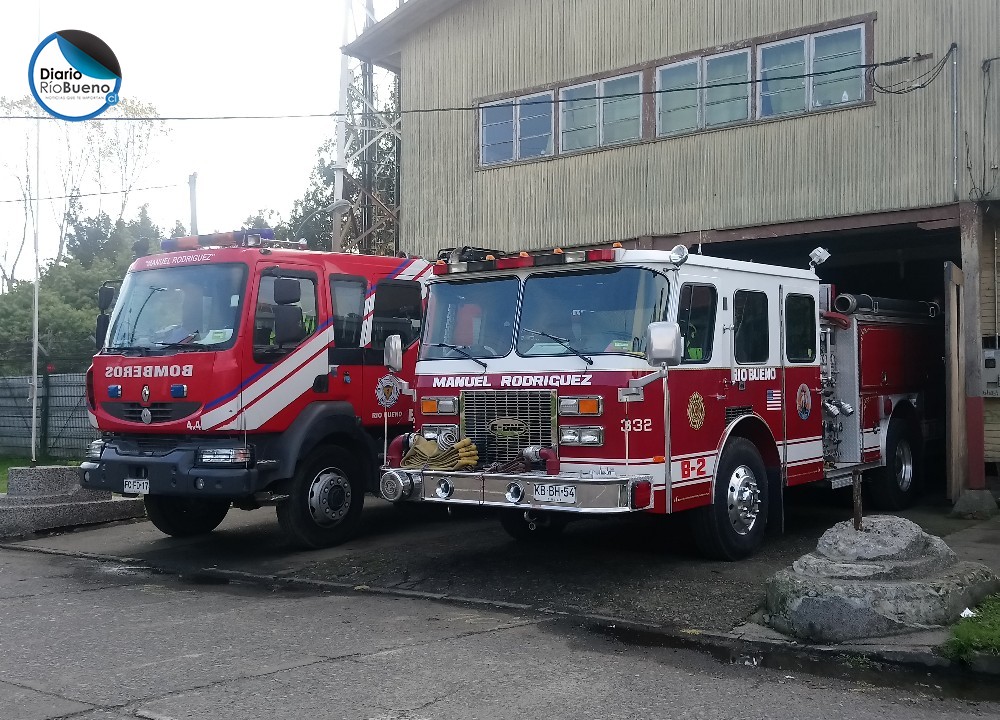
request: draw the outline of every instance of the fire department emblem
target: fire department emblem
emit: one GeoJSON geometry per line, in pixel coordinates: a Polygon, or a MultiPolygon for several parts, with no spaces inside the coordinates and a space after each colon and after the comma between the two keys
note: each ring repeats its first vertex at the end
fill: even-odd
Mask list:
{"type": "Polygon", "coordinates": [[[398,401],[402,390],[400,380],[395,375],[385,375],[378,381],[376,389],[376,398],[379,404],[385,408],[392,408],[398,401]]]}
{"type": "Polygon", "coordinates": [[[705,417],[705,407],[703,398],[698,392],[694,392],[690,397],[687,409],[687,415],[691,428],[695,430],[700,429],[703,425],[705,417]]]}
{"type": "Polygon", "coordinates": [[[798,388],[796,395],[796,405],[798,416],[803,420],[810,418],[812,402],[811,394],[807,385],[803,383],[798,388]]]}

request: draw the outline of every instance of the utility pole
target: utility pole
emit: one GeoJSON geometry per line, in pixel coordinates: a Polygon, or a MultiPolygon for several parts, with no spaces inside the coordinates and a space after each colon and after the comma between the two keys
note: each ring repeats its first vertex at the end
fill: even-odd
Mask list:
{"type": "Polygon", "coordinates": [[[190,205],[190,213],[191,217],[190,224],[190,235],[198,235],[197,215],[196,192],[197,172],[193,172],[189,177],[190,205]]]}

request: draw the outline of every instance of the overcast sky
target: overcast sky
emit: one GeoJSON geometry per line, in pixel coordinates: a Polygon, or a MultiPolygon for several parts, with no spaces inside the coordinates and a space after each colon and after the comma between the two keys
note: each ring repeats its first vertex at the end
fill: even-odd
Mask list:
{"type": "MultiPolygon", "coordinates": [[[[121,96],[155,104],[162,116],[332,113],[337,110],[343,25],[349,0],[310,1],[306,0],[215,2],[208,0],[173,0],[168,3],[137,3],[124,0],[36,0],[4,3],[4,42],[0,44],[0,96],[17,99],[28,94],[27,73],[30,57],[41,39],[58,30],[77,29],[97,35],[113,49],[122,68],[121,96]]],[[[306,187],[318,146],[336,132],[334,119],[287,119],[283,120],[226,120],[174,122],[137,186],[177,185],[172,188],[134,193],[125,214],[128,219],[147,201],[154,221],[169,231],[176,219],[189,226],[188,175],[198,172],[198,223],[200,232],[237,230],[248,215],[264,207],[287,213],[306,187]]],[[[8,166],[23,149],[25,131],[34,134],[35,122],[0,120],[0,201],[19,197],[18,187],[8,166]]],[[[57,127],[41,133],[41,196],[63,193],[53,160],[59,151],[57,127]]],[[[24,219],[23,210],[16,204],[0,203],[0,243],[18,241],[24,219]]],[[[43,203],[40,239],[42,259],[55,255],[56,214],[43,203]]],[[[31,277],[31,259],[26,257],[18,267],[18,277],[31,277]]],[[[378,0],[380,17],[398,3],[378,0]]],[[[102,205],[118,208],[113,196],[102,205]]]]}

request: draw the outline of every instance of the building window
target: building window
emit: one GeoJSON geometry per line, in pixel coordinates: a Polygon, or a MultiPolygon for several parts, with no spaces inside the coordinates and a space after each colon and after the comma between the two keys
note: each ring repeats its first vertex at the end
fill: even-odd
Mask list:
{"type": "Polygon", "coordinates": [[[864,43],[863,25],[814,34],[758,47],[758,116],[764,118],[803,112],[807,110],[859,102],[864,96],[864,43]]]}
{"type": "Polygon", "coordinates": [[[700,125],[700,61],[690,61],[660,68],[657,72],[658,106],[658,131],[662,136],[697,129],[700,125]]]}
{"type": "Polygon", "coordinates": [[[743,50],[738,52],[704,58],[704,67],[705,88],[703,92],[704,102],[704,126],[709,127],[744,121],[749,118],[749,102],[750,56],[749,51],[743,50]]]}
{"type": "Polygon", "coordinates": [[[750,109],[750,50],[740,51],[701,58],[659,68],[657,72],[658,106],[658,132],[661,136],[748,120],[750,109]]]}
{"type": "Polygon", "coordinates": [[[504,101],[496,104],[481,106],[480,111],[480,157],[482,166],[551,155],[553,146],[553,94],[548,92],[504,101]]]}
{"type": "Polygon", "coordinates": [[[637,140],[641,137],[641,78],[639,74],[635,74],[567,88],[561,92],[562,108],[560,122],[560,148],[564,153],[637,140]]]}

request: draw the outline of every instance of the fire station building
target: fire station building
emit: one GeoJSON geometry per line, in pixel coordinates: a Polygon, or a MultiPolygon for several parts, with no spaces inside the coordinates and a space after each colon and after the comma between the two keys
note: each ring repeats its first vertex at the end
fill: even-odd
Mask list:
{"type": "Polygon", "coordinates": [[[833,254],[818,274],[841,291],[939,302],[948,345],[948,495],[957,501],[965,489],[983,488],[986,464],[1000,462],[998,235],[1000,221],[1000,8],[996,0],[833,0],[824,3],[780,0],[410,0],[344,49],[348,54],[400,73],[402,107],[401,247],[429,257],[443,246],[467,245],[509,251],[622,243],[627,247],[668,249],[679,243],[704,254],[806,268],[808,252],[820,244],[833,254]]]}

